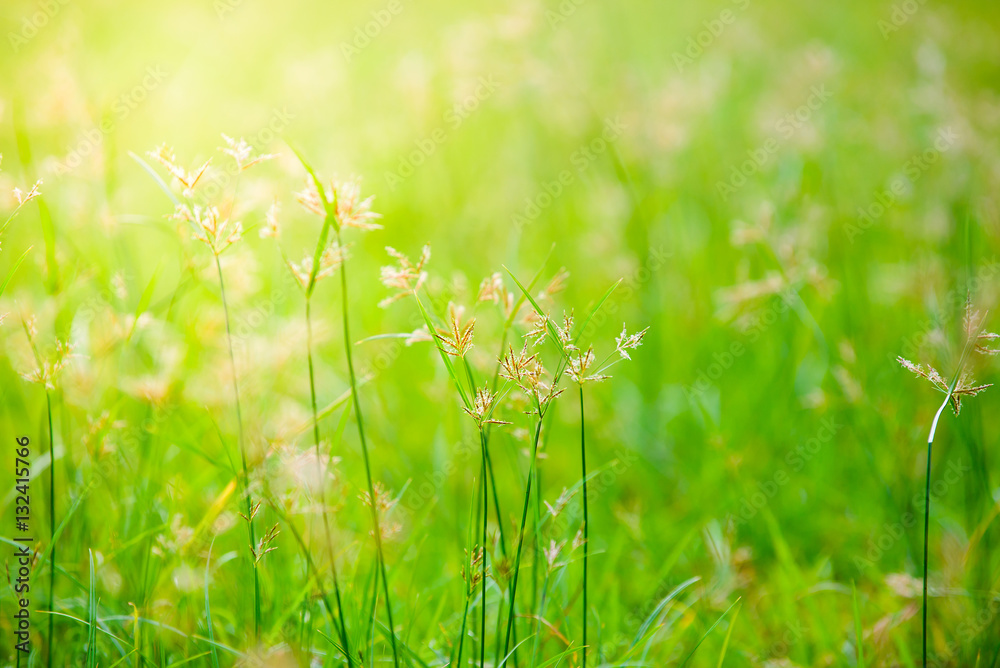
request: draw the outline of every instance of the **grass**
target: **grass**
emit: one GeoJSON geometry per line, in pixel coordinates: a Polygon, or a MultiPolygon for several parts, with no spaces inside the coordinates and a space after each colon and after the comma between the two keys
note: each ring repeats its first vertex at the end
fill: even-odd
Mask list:
{"type": "MultiPolygon", "coordinates": [[[[996,357],[964,352],[963,314],[969,294],[989,332],[1000,300],[997,112],[1000,17],[990,3],[967,0],[894,16],[893,2],[802,8],[768,0],[710,6],[502,3],[488,9],[442,0],[395,13],[383,2],[321,6],[293,0],[279,12],[245,1],[116,7],[88,0],[62,4],[38,26],[40,4],[19,0],[3,4],[5,58],[0,58],[0,309],[0,431],[31,440],[32,656],[0,646],[0,665],[186,666],[538,666],[997,665],[997,416],[995,391],[953,374],[960,369],[995,384],[996,357]],[[919,365],[926,378],[913,383],[897,354],[919,365]],[[176,154],[145,153],[165,140],[176,142],[176,154]],[[648,326],[641,347],[617,349],[648,326]]],[[[12,576],[0,593],[0,637],[11,638],[16,598],[15,498],[9,486],[0,491],[1,540],[12,576]]]]}

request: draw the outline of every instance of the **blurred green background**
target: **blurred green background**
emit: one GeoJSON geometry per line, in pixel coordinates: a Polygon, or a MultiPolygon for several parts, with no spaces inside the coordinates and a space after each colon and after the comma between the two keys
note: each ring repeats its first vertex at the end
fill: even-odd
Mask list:
{"type": "MultiPolygon", "coordinates": [[[[81,503],[59,539],[57,611],[55,665],[85,665],[90,549],[96,560],[100,665],[204,665],[206,557],[216,641],[241,653],[223,653],[223,665],[338,665],[299,550],[287,530],[264,562],[266,647],[250,648],[244,536],[230,486],[235,433],[223,315],[211,256],[166,219],[173,205],[128,152],[141,155],[166,141],[186,168],[214,158],[223,131],[280,156],[246,175],[238,203],[246,227],[257,224],[274,198],[282,204],[283,248],[296,260],[311,248],[320,224],[293,200],[305,179],[285,137],[325,176],[360,176],[385,229],[350,237],[354,339],[417,328],[410,302],[380,310],[386,244],[415,257],[425,242],[433,247],[428,290],[440,311],[451,300],[472,306],[480,281],[505,265],[524,280],[546,264],[546,280],[562,265],[571,275],[554,307],[583,313],[620,277],[591,337],[605,354],[622,327],[650,329],[643,346],[605,382],[588,388],[588,454],[594,471],[606,467],[590,510],[594,664],[617,664],[648,616],[663,627],[631,665],[678,665],[739,596],[741,609],[709,634],[689,665],[716,665],[731,627],[725,665],[859,665],[852,587],[855,583],[867,665],[919,665],[924,438],[941,396],[896,364],[896,355],[933,364],[949,378],[961,344],[961,315],[967,293],[984,310],[999,304],[1000,14],[991,2],[852,2],[821,5],[748,0],[704,4],[531,0],[480,7],[458,2],[268,3],[246,0],[127,3],[92,0],[14,1],[0,7],[0,182],[4,213],[17,206],[9,192],[43,178],[43,199],[26,207],[3,234],[0,276],[34,246],[1,298],[0,428],[8,454],[15,436],[29,434],[37,454],[32,508],[39,528],[48,526],[45,392],[21,377],[34,365],[20,319],[35,315],[42,348],[69,338],[77,354],[53,389],[58,516],[81,503]],[[701,578],[661,612],[656,603],[691,576],[701,578]]],[[[444,665],[460,624],[464,590],[459,576],[478,471],[478,442],[434,350],[389,339],[357,344],[357,361],[371,379],[362,390],[377,479],[401,496],[386,550],[401,636],[429,665],[444,665]]],[[[993,389],[943,419],[933,463],[930,644],[936,665],[993,666],[1000,662],[997,574],[997,391],[993,389]]],[[[309,418],[303,304],[273,242],[252,231],[224,256],[244,412],[257,485],[290,498],[301,488],[309,418]]],[[[337,533],[351,615],[359,615],[372,568],[358,444],[352,426],[339,446],[337,533]]],[[[340,290],[322,282],[315,303],[320,405],[330,405],[348,388],[339,320],[340,290]]],[[[578,480],[577,407],[559,399],[541,463],[542,498],[552,503],[578,480]]],[[[527,468],[522,418],[494,443],[504,530],[513,535],[527,468]]],[[[579,634],[579,563],[574,559],[556,578],[544,651],[553,656],[579,634]]],[[[491,374],[502,318],[481,304],[472,362],[491,374]]],[[[3,660],[12,665],[13,592],[6,585],[0,599],[3,660]]],[[[571,540],[579,525],[578,494],[544,540],[571,540]]],[[[45,665],[47,617],[38,613],[33,665],[45,665]]],[[[4,485],[2,534],[12,537],[13,492],[4,485]]],[[[209,186],[225,197],[234,184],[216,172],[209,186]]],[[[328,440],[340,422],[339,408],[321,425],[328,440]]],[[[976,377],[995,381],[997,365],[986,363],[976,377]]]]}

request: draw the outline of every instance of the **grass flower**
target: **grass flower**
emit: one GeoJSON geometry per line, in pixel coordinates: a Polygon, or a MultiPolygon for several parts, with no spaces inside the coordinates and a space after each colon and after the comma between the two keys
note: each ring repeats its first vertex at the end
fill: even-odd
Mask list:
{"type": "Polygon", "coordinates": [[[303,289],[308,288],[311,279],[314,283],[334,275],[339,268],[349,257],[348,248],[341,247],[335,242],[331,242],[321,253],[319,267],[314,269],[314,256],[306,255],[300,263],[289,262],[288,267],[295,278],[303,289]]]}
{"type": "Polygon", "coordinates": [[[276,199],[269,208],[265,215],[265,223],[258,232],[260,238],[271,238],[276,239],[280,237],[280,227],[278,219],[278,215],[280,212],[280,204],[276,199]]]}
{"type": "Polygon", "coordinates": [[[449,355],[462,358],[474,347],[473,336],[476,319],[471,317],[468,322],[463,323],[464,308],[451,303],[448,307],[448,321],[449,327],[446,329],[442,328],[437,330],[435,336],[441,343],[445,352],[449,355]]]}
{"type": "Polygon", "coordinates": [[[371,211],[371,205],[375,196],[361,198],[360,178],[342,182],[332,181],[324,189],[322,196],[313,181],[308,182],[305,188],[296,194],[297,201],[310,212],[324,217],[327,213],[327,206],[332,206],[338,223],[341,227],[350,227],[365,231],[381,229],[382,225],[371,222],[380,219],[382,215],[371,211]]]}
{"type": "Polygon", "coordinates": [[[476,392],[472,409],[464,408],[462,409],[473,418],[480,430],[487,424],[506,425],[512,423],[492,418],[497,396],[487,388],[479,388],[476,392]]]}
{"type": "Polygon", "coordinates": [[[596,382],[608,379],[611,376],[599,373],[590,373],[596,359],[592,346],[585,351],[579,351],[574,355],[571,356],[569,365],[566,371],[567,375],[575,382],[581,386],[589,382],[596,382]]]}
{"type": "Polygon", "coordinates": [[[215,206],[204,206],[184,204],[178,204],[172,217],[175,220],[191,223],[195,238],[207,245],[214,255],[220,255],[231,246],[242,239],[243,229],[241,222],[234,222],[221,215],[219,209],[215,206]]]}
{"type": "Polygon", "coordinates": [[[990,347],[990,343],[1000,339],[1000,335],[984,331],[986,315],[972,308],[971,297],[966,302],[963,324],[964,344],[956,370],[950,383],[931,365],[914,363],[902,357],[897,357],[897,361],[906,369],[929,382],[946,396],[932,419],[927,443],[925,486],[924,559],[922,613],[922,641],[923,663],[927,666],[928,570],[928,558],[932,449],[938,423],[945,408],[950,404],[956,416],[960,413],[962,397],[974,397],[992,385],[977,385],[967,367],[971,353],[994,355],[999,351],[990,347]]]}
{"type": "Polygon", "coordinates": [[[193,198],[196,188],[207,171],[211,160],[205,161],[201,166],[189,171],[181,167],[177,164],[173,149],[164,143],[153,151],[147,152],[148,156],[162,165],[167,171],[172,176],[183,186],[183,194],[185,198],[193,198]]]}
{"type": "Polygon", "coordinates": [[[648,327],[633,334],[629,335],[624,323],[622,331],[616,341],[616,350],[620,355],[622,359],[631,360],[628,350],[634,350],[640,346],[643,338],[649,329],[648,327]]]}
{"type": "Polygon", "coordinates": [[[266,154],[254,155],[254,150],[242,137],[238,140],[235,140],[231,137],[223,133],[222,137],[227,147],[218,149],[233,158],[237,166],[239,173],[251,167],[264,161],[270,160],[278,156],[272,154],[266,154]]]}
{"type": "Polygon", "coordinates": [[[391,247],[386,246],[386,252],[397,261],[397,266],[382,266],[380,273],[380,280],[385,287],[396,290],[396,294],[382,300],[378,304],[380,308],[385,308],[399,300],[416,293],[424,284],[427,278],[427,274],[424,268],[430,258],[431,250],[429,245],[425,245],[417,262],[410,261],[408,257],[391,247]]]}

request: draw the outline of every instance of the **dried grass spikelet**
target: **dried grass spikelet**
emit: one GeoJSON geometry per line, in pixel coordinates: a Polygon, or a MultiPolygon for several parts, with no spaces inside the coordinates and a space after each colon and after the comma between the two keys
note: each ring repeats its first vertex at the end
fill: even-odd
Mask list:
{"type": "MultiPolygon", "coordinates": [[[[334,241],[329,244],[320,256],[320,264],[315,277],[316,282],[333,275],[350,256],[347,246],[340,246],[334,241]]],[[[312,274],[314,257],[307,254],[300,263],[287,262],[289,269],[294,277],[303,289],[307,288],[312,274]]]]}
{"type": "MultiPolygon", "coordinates": [[[[334,207],[338,224],[343,227],[350,227],[366,231],[381,229],[381,225],[371,222],[381,218],[381,215],[370,210],[374,197],[361,198],[361,181],[358,176],[346,181],[331,180],[329,185],[324,188],[325,200],[334,207]]],[[[295,194],[297,201],[307,210],[319,216],[326,216],[326,209],[313,181],[308,179],[305,189],[295,194]]]]}
{"type": "Polygon", "coordinates": [[[264,154],[254,155],[254,150],[242,137],[238,140],[235,140],[231,137],[223,133],[221,135],[227,146],[218,149],[233,158],[239,171],[241,172],[257,164],[278,157],[274,154],[264,154]]]}
{"type": "MultiPolygon", "coordinates": [[[[971,299],[967,299],[963,321],[963,332],[965,339],[965,347],[973,352],[989,356],[997,355],[1000,351],[989,345],[1000,338],[998,334],[984,331],[986,315],[972,308],[971,299]]],[[[963,367],[957,371],[957,381],[949,396],[953,411],[956,415],[960,414],[962,397],[975,397],[993,384],[977,384],[970,370],[964,368],[965,360],[963,355],[963,367]]],[[[947,380],[930,364],[915,363],[899,355],[897,362],[916,375],[927,380],[939,390],[948,394],[950,386],[947,380]]]]}
{"type": "Polygon", "coordinates": [[[633,350],[639,347],[645,335],[648,331],[649,327],[630,335],[627,332],[626,326],[623,322],[623,328],[621,333],[616,340],[616,350],[620,355],[622,359],[631,360],[628,350],[633,350]]]}
{"type": "Polygon", "coordinates": [[[228,217],[223,217],[217,206],[205,206],[186,204],[178,204],[171,219],[190,223],[194,230],[194,235],[196,239],[206,244],[215,255],[219,255],[242,238],[243,230],[242,224],[238,221],[234,222],[228,217]]]}
{"type": "Polygon", "coordinates": [[[278,215],[280,212],[280,204],[276,198],[265,214],[265,224],[260,228],[259,233],[260,238],[272,238],[276,239],[280,237],[280,226],[278,220],[278,215]]]}
{"type": "Polygon", "coordinates": [[[473,336],[476,319],[471,317],[467,323],[461,323],[465,308],[450,302],[448,306],[448,329],[438,329],[435,334],[436,338],[440,341],[445,352],[451,356],[464,357],[473,347],[473,336]]]}
{"type": "MultiPolygon", "coordinates": [[[[469,583],[470,591],[474,591],[483,581],[482,563],[485,556],[483,547],[476,544],[473,548],[471,558],[468,550],[464,550],[465,558],[464,563],[460,571],[463,580],[469,583]],[[469,565],[469,572],[466,571],[466,565],[469,565]]],[[[490,570],[488,566],[486,570],[488,577],[490,570]]]]}
{"type": "Polygon", "coordinates": [[[76,357],[73,353],[74,346],[68,342],[56,338],[55,343],[55,349],[53,355],[47,359],[43,359],[37,349],[35,342],[36,331],[33,318],[23,320],[23,325],[35,358],[36,366],[33,370],[21,374],[22,378],[30,382],[39,383],[49,390],[55,390],[55,379],[66,366],[71,358],[76,357]]]}
{"type": "Polygon", "coordinates": [[[407,347],[420,342],[432,342],[434,338],[425,324],[424,326],[413,331],[405,338],[404,343],[407,347]]]}
{"type": "Polygon", "coordinates": [[[417,292],[427,280],[427,272],[423,270],[431,255],[431,250],[429,245],[424,245],[419,259],[415,264],[406,256],[395,249],[387,246],[385,250],[392,257],[397,260],[397,266],[383,266],[380,271],[380,280],[385,287],[398,291],[393,295],[382,300],[377,304],[381,308],[385,308],[397,301],[417,292]]]}
{"type": "MultiPolygon", "coordinates": [[[[15,186],[11,191],[17,204],[13,211],[9,214],[0,227],[0,237],[8,226],[24,205],[41,195],[40,187],[44,181],[39,178],[28,191],[24,191],[15,186]]],[[[7,314],[0,314],[0,322],[1,324],[7,314]]],[[[0,154],[0,163],[2,163],[2,154],[0,154]]],[[[0,246],[1,251],[3,246],[0,246]]]]}
{"type": "MultiPolygon", "coordinates": [[[[381,516],[389,512],[397,501],[392,497],[391,490],[389,490],[380,482],[375,482],[373,486],[375,495],[375,507],[381,516]]],[[[366,507],[372,507],[372,501],[369,493],[366,489],[358,497],[366,507]]]]}
{"type": "Polygon", "coordinates": [[[146,153],[150,158],[160,163],[183,187],[183,196],[189,199],[194,196],[195,189],[208,169],[211,159],[204,162],[201,166],[189,171],[179,166],[176,161],[173,148],[165,144],[161,144],[158,148],[146,153]]]}
{"type": "Polygon", "coordinates": [[[515,299],[513,294],[505,286],[502,275],[498,272],[494,272],[491,276],[484,278],[480,285],[476,301],[480,303],[492,302],[500,307],[505,318],[510,317],[515,304],[515,299]]]}
{"type": "Polygon", "coordinates": [[[610,378],[610,376],[598,372],[592,373],[591,369],[594,365],[596,360],[592,345],[586,351],[578,350],[575,355],[571,356],[569,365],[566,371],[567,375],[575,382],[581,385],[591,382],[598,382],[610,378]]]}
{"type": "Polygon", "coordinates": [[[547,563],[547,567],[550,572],[555,568],[557,561],[562,550],[565,547],[566,541],[562,541],[558,543],[554,540],[550,540],[550,543],[548,547],[543,549],[543,554],[547,563]]]}
{"type": "Polygon", "coordinates": [[[560,395],[564,390],[556,389],[554,385],[545,381],[546,372],[536,353],[528,355],[526,342],[520,352],[516,353],[511,345],[507,354],[499,360],[500,366],[499,376],[515,383],[524,393],[534,398],[538,410],[544,410],[546,404],[560,395]]]}
{"type": "Polygon", "coordinates": [[[272,544],[280,532],[279,526],[276,522],[258,541],[257,546],[251,546],[251,554],[255,563],[259,563],[265,555],[277,549],[277,546],[273,546],[272,544]]]}
{"type": "Polygon", "coordinates": [[[23,191],[17,187],[13,188],[12,192],[18,204],[18,209],[41,195],[40,187],[43,183],[43,179],[38,179],[28,191],[23,191]]]}
{"type": "Polygon", "coordinates": [[[483,429],[484,425],[489,424],[504,425],[512,423],[492,418],[493,411],[495,411],[497,395],[493,393],[486,387],[477,389],[471,409],[463,407],[463,411],[470,415],[476,423],[479,429],[483,429]]]}

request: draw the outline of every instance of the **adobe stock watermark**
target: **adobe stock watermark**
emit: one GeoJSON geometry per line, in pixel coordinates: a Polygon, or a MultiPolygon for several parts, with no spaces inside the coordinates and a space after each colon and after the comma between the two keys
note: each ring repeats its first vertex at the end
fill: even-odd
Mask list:
{"type": "Polygon", "coordinates": [[[37,4],[37,9],[30,14],[22,17],[19,32],[8,31],[8,41],[14,53],[18,52],[53,20],[71,0],[40,0],[37,4]]]}
{"type": "Polygon", "coordinates": [[[782,660],[789,655],[793,646],[803,638],[805,634],[805,629],[800,620],[793,620],[785,623],[783,630],[779,638],[775,640],[757,657],[756,661],[766,665],[771,665],[770,662],[782,660]]]}
{"type": "Polygon", "coordinates": [[[729,8],[723,9],[716,17],[703,22],[703,29],[694,35],[688,37],[685,49],[681,52],[676,51],[671,55],[678,72],[682,74],[686,67],[693,65],[718,38],[722,36],[728,27],[735,23],[740,13],[744,12],[750,5],[751,0],[731,0],[735,9],[729,8]]]}
{"type": "Polygon", "coordinates": [[[448,141],[451,132],[456,130],[488,99],[493,95],[500,86],[493,75],[478,77],[476,89],[463,99],[455,103],[443,114],[442,123],[428,134],[413,141],[414,148],[400,159],[395,170],[384,173],[385,182],[393,191],[407,179],[448,141]]]}
{"type": "Polygon", "coordinates": [[[768,306],[760,316],[755,317],[752,324],[743,332],[747,335],[747,345],[740,341],[733,341],[728,348],[720,352],[713,353],[711,362],[697,373],[694,383],[689,387],[685,387],[684,391],[690,401],[694,401],[717,382],[748,350],[748,344],[753,345],[768,328],[790,309],[799,297],[794,287],[789,286],[774,295],[777,299],[768,306]]]}
{"type": "MultiPolygon", "coordinates": [[[[872,567],[905,536],[906,531],[917,525],[919,518],[915,512],[907,511],[895,522],[885,523],[876,537],[869,538],[864,555],[855,554],[852,559],[855,566],[861,573],[872,567]]],[[[942,498],[953,486],[959,483],[966,474],[973,469],[963,458],[949,461],[947,468],[943,475],[931,484],[931,499],[942,498]]],[[[912,507],[923,509],[926,500],[925,493],[922,489],[911,498],[912,507]]]]}
{"type": "Polygon", "coordinates": [[[215,0],[213,3],[213,7],[219,19],[224,19],[244,4],[246,0],[215,0]]]}
{"type": "MultiPolygon", "coordinates": [[[[978,294],[983,286],[994,283],[1000,271],[1000,262],[994,255],[989,263],[980,266],[975,275],[963,287],[950,290],[941,303],[939,310],[941,315],[940,319],[929,318],[920,323],[920,329],[915,333],[905,338],[896,349],[904,358],[916,358],[920,356],[920,352],[929,344],[934,333],[940,331],[950,320],[953,314],[965,304],[970,294],[978,294]]],[[[890,351],[885,354],[892,365],[896,365],[897,352],[890,351]]]]}
{"type": "Polygon", "coordinates": [[[843,226],[849,242],[854,243],[857,238],[877,223],[899,200],[903,196],[916,185],[926,171],[939,161],[942,155],[952,148],[958,140],[958,135],[952,128],[947,127],[938,131],[932,147],[911,156],[902,166],[902,175],[893,179],[887,188],[875,193],[870,204],[857,210],[857,221],[843,226]]]}
{"type": "Polygon", "coordinates": [[[168,78],[169,74],[161,65],[147,67],[141,80],[127,91],[117,96],[110,106],[110,115],[103,118],[99,124],[83,132],[70,144],[68,152],[62,160],[57,161],[52,170],[56,175],[64,175],[79,167],[85,158],[93,154],[101,145],[105,137],[109,134],[135,110],[143,104],[155,90],[168,78]]]}
{"type": "Polygon", "coordinates": [[[801,105],[792,111],[787,113],[775,122],[773,133],[758,147],[747,151],[747,158],[737,166],[731,166],[728,180],[716,182],[716,189],[723,201],[728,201],[729,197],[746,184],[750,178],[763,168],[786,142],[790,139],[802,128],[810,122],[816,112],[833,96],[825,84],[811,86],[809,95],[801,105]]]}
{"type": "Polygon", "coordinates": [[[928,0],[904,0],[893,5],[889,14],[888,19],[881,19],[877,22],[877,26],[884,40],[888,40],[889,36],[893,33],[901,29],[919,10],[928,0]]]}
{"type": "Polygon", "coordinates": [[[618,116],[613,119],[605,119],[601,134],[572,153],[569,160],[571,167],[560,171],[553,180],[541,183],[541,191],[533,197],[526,198],[524,205],[519,212],[511,215],[511,223],[516,231],[521,232],[526,225],[536,222],[544,210],[551,206],[578,178],[582,174],[622,136],[627,127],[618,116]]]}
{"type": "Polygon", "coordinates": [[[741,498],[736,514],[728,517],[735,527],[739,527],[753,519],[761,509],[765,507],[791,480],[790,472],[800,472],[827,444],[831,443],[842,426],[834,417],[827,417],[820,421],[820,426],[815,435],[786,452],[783,458],[783,465],[774,471],[770,478],[757,482],[754,491],[741,498]]]}
{"type": "MultiPolygon", "coordinates": [[[[295,118],[295,114],[283,107],[279,109],[273,109],[270,117],[266,124],[255,134],[246,140],[254,148],[259,148],[269,144],[279,137],[295,118]]],[[[240,172],[239,166],[232,159],[224,162],[226,166],[222,171],[212,170],[208,172],[209,182],[202,188],[206,198],[210,201],[214,201],[235,178],[240,172]]]]}
{"type": "Polygon", "coordinates": [[[955,628],[941,653],[934,652],[928,657],[927,668],[947,668],[955,665],[955,657],[965,650],[972,646],[973,641],[985,631],[992,626],[1000,610],[1000,598],[994,595],[986,605],[978,610],[974,616],[963,619],[955,628]]]}
{"type": "Polygon", "coordinates": [[[550,28],[555,28],[570,19],[583,4],[585,4],[586,0],[561,0],[555,10],[550,9],[546,9],[544,14],[550,28]]]}
{"type": "Polygon", "coordinates": [[[356,26],[351,42],[344,41],[340,42],[340,50],[346,62],[349,63],[375,40],[392,22],[395,18],[403,12],[404,6],[401,0],[389,0],[383,7],[370,12],[371,19],[362,25],[356,26]]]}

